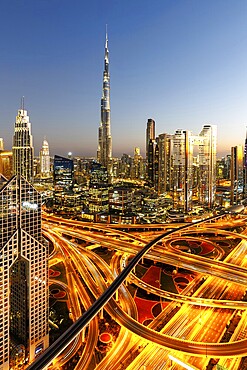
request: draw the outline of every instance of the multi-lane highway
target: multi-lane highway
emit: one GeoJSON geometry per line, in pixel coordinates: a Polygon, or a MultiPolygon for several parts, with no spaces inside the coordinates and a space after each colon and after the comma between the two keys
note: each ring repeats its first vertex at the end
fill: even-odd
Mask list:
{"type": "MultiPolygon", "coordinates": [[[[191,224],[190,231],[196,227],[196,232],[202,234],[208,230],[220,234],[238,238],[242,240],[227,257],[224,261],[209,259],[201,256],[189,255],[180,251],[174,251],[168,242],[172,235],[181,236],[182,231],[186,232],[188,225],[184,226],[178,231],[169,224],[166,228],[167,232],[156,237],[155,240],[146,244],[138,230],[138,237],[122,231],[112,230],[109,226],[88,224],[64,220],[54,217],[46,217],[44,224],[47,232],[67,257],[65,262],[68,274],[78,276],[73,280],[83,303],[85,298],[78,274],[86,284],[97,300],[85,303],[85,308],[90,307],[87,314],[74,323],[72,329],[68,332],[53,346],[36,362],[28,367],[31,369],[42,369],[63,351],[66,343],[70,343],[92,319],[97,322],[95,315],[102,310],[103,304],[109,314],[120,324],[122,328],[114,347],[97,368],[120,368],[127,362],[132,369],[128,353],[141,352],[138,356],[143,366],[150,362],[155,362],[155,358],[147,360],[145,354],[151,346],[153,353],[161,350],[160,346],[165,347],[162,369],[172,363],[168,358],[169,350],[176,351],[195,368],[202,369],[208,361],[208,357],[222,357],[223,361],[227,357],[236,357],[237,361],[231,360],[229,366],[234,362],[234,367],[247,353],[247,342],[243,333],[245,329],[244,319],[239,319],[238,327],[239,335],[232,336],[227,343],[221,342],[230,320],[238,314],[244,317],[247,303],[243,301],[247,279],[246,269],[247,261],[243,256],[247,255],[245,235],[219,231],[225,225],[233,224],[233,220],[219,220],[219,229],[216,222],[199,227],[191,224]],[[190,291],[185,291],[181,294],[173,294],[143,283],[131,272],[137,262],[144,256],[152,260],[189,269],[204,277],[205,282],[192,295],[190,291]],[[172,302],[160,314],[149,327],[143,326],[137,319],[136,305],[124,285],[120,285],[125,281],[128,285],[129,278],[135,284],[148,292],[168,299],[172,302]],[[114,251],[110,266],[103,261],[91,250],[90,245],[102,245],[114,251]],[[164,321],[164,326],[157,331],[163,316],[174,310],[174,314],[168,322],[164,321]],[[118,286],[122,286],[116,301],[112,298],[118,286]],[[75,242],[79,240],[86,240],[88,248],[83,247],[75,242]],[[117,277],[119,270],[123,270],[117,277]],[[108,283],[112,284],[107,288],[108,283]],[[78,273],[74,271],[75,267],[78,273]]],[[[91,337],[96,338],[97,328],[93,328],[95,334],[88,333],[86,343],[91,357],[96,346],[91,337]]],[[[77,369],[86,369],[87,364],[78,364],[77,369]]],[[[236,220],[238,225],[244,225],[243,220],[236,220]]],[[[156,357],[157,369],[162,367],[157,367],[161,360],[156,357]]],[[[219,252],[217,256],[223,256],[219,252]]]]}

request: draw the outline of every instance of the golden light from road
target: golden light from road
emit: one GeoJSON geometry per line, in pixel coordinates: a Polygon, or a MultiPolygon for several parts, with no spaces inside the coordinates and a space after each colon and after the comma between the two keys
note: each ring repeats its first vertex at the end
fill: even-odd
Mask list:
{"type": "MultiPolygon", "coordinates": [[[[72,284],[71,289],[75,296],[82,296],[81,280],[87,281],[89,286],[88,289],[95,292],[93,294],[97,298],[101,292],[105,290],[106,279],[110,284],[120,270],[124,269],[128,263],[128,257],[136,254],[145,242],[138,240],[133,242],[133,236],[128,236],[126,232],[120,231],[116,238],[118,231],[114,230],[111,234],[108,228],[101,226],[99,231],[94,225],[90,225],[90,230],[88,225],[85,226],[85,230],[78,227],[78,230],[64,220],[63,222],[49,230],[49,234],[55,233],[60,242],[57,242],[54,237],[54,253],[52,256],[52,264],[60,260],[71,258],[72,266],[69,271],[74,280],[74,284],[72,284]],[[98,257],[94,256],[92,250],[101,245],[108,249],[113,250],[110,267],[104,265],[98,257]],[[85,240],[88,244],[84,252],[84,245],[73,243],[79,239],[85,240]],[[58,253],[62,249],[62,256],[58,253]],[[90,267],[86,267],[84,272],[84,265],[90,267]],[[88,253],[93,255],[88,257],[88,253]],[[80,280],[78,276],[82,278],[80,280]],[[65,240],[64,235],[67,240],[65,240]]],[[[194,370],[205,368],[204,363],[208,361],[207,357],[208,343],[214,346],[214,342],[218,342],[220,336],[225,328],[229,313],[229,308],[232,308],[232,299],[236,298],[236,303],[243,295],[245,291],[239,293],[239,289],[235,292],[232,287],[232,283],[225,283],[225,279],[221,284],[217,282],[217,292],[214,288],[216,284],[213,284],[215,276],[207,277],[206,288],[202,286],[198,291],[198,295],[193,298],[187,298],[191,295],[186,296],[179,304],[179,314],[171,318],[165,323],[167,330],[160,333],[180,339],[190,342],[198,342],[199,346],[202,344],[203,347],[199,358],[194,359],[194,353],[180,352],[176,352],[177,347],[174,348],[174,356],[170,355],[167,346],[165,356],[167,361],[169,355],[169,360],[175,363],[171,367],[178,365],[185,369],[194,370]],[[215,308],[218,304],[218,291],[223,284],[224,294],[228,291],[232,294],[229,298],[227,295],[224,301],[224,296],[220,297],[220,305],[228,305],[224,307],[227,308],[226,315],[223,311],[219,313],[215,308]],[[216,329],[208,325],[208,322],[214,322],[218,323],[218,318],[220,315],[224,318],[225,314],[226,317],[220,327],[216,329]],[[243,294],[240,298],[234,296],[239,294],[243,294]],[[196,306],[192,305],[194,299],[197,304],[196,306]],[[190,307],[190,315],[188,315],[188,307],[190,307]],[[206,345],[206,358],[205,355],[205,343],[206,345]],[[203,295],[205,289],[205,299],[203,295]],[[207,335],[204,332],[204,327],[206,331],[207,335]],[[178,357],[175,355],[178,353],[178,357]],[[190,356],[189,358],[185,356],[190,356]]],[[[210,274],[216,272],[216,276],[227,278],[229,273],[231,279],[234,274],[235,281],[239,277],[245,279],[246,275],[246,271],[242,271],[240,267],[225,267],[229,263],[241,266],[247,265],[243,260],[247,259],[247,240],[243,242],[245,248],[240,245],[238,254],[233,252],[227,256],[225,265],[220,262],[212,260],[205,261],[203,257],[186,255],[180,256],[175,259],[174,252],[169,250],[168,245],[164,251],[164,247],[157,245],[157,248],[152,248],[149,258],[162,262],[164,258],[160,256],[165,254],[165,260],[176,266],[182,267],[182,259],[185,267],[190,267],[194,266],[194,270],[200,272],[200,266],[205,265],[203,270],[210,270],[210,274]],[[236,255],[235,260],[231,258],[236,255]]],[[[126,334],[133,342],[132,346],[136,349],[141,337],[142,333],[135,322],[127,327],[123,330],[133,330],[130,335],[126,334]],[[138,333],[136,341],[132,339],[137,335],[133,333],[138,333]]],[[[143,367],[151,368],[156,360],[155,356],[149,356],[149,359],[145,358],[144,350],[142,363],[143,367]],[[147,364],[149,360],[150,365],[147,364]]],[[[197,237],[206,230],[218,235],[219,231],[226,239],[226,231],[220,231],[213,228],[208,229],[206,228],[202,230],[196,230],[197,237]]],[[[130,319],[125,322],[120,314],[120,309],[112,316],[119,320],[121,325],[125,328],[124,324],[129,323],[130,319]]],[[[112,361],[116,360],[117,353],[128,351],[127,347],[121,347],[121,341],[117,344],[117,349],[114,349],[116,358],[112,361]]],[[[127,312],[129,305],[128,300],[124,298],[122,302],[118,302],[120,308],[123,304],[122,310],[127,312]]],[[[152,293],[161,294],[160,289],[149,286],[145,283],[144,287],[152,293]]],[[[169,291],[168,295],[171,301],[176,298],[169,291]]],[[[152,233],[145,233],[145,239],[152,237],[152,233]]],[[[156,344],[151,345],[150,341],[148,345],[147,350],[152,347],[157,348],[156,344]]],[[[181,238],[181,233],[178,234],[175,238],[181,238]]],[[[153,338],[153,332],[147,339],[153,338]]],[[[246,289],[246,284],[243,288],[241,284],[241,289],[246,289]]],[[[238,234],[233,234],[236,236],[243,237],[238,234]]],[[[185,235],[182,237],[193,238],[185,235]]],[[[87,336],[91,341],[91,335],[87,336]]],[[[131,311],[130,317],[134,316],[131,311]]],[[[232,340],[239,340],[237,337],[232,340]]],[[[88,347],[90,344],[87,339],[88,347]]],[[[164,361],[163,355],[161,360],[164,361]]],[[[134,366],[130,368],[138,368],[134,366]]],[[[115,358],[113,353],[112,358],[115,358]]],[[[137,319],[135,317],[133,321],[137,319]]],[[[94,330],[94,333],[98,331],[94,330]]],[[[170,350],[173,350],[171,346],[170,350]]],[[[222,362],[226,360],[224,358],[222,362]]]]}
{"type": "Polygon", "coordinates": [[[180,365],[184,368],[188,370],[198,370],[198,369],[189,365],[185,363],[179,359],[175,357],[174,356],[169,354],[168,356],[170,360],[175,362],[176,363],[180,365]]]}

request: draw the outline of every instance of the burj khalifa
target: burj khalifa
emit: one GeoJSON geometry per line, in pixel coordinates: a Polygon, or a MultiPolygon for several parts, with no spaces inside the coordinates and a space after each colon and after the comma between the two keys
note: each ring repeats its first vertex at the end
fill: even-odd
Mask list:
{"type": "Polygon", "coordinates": [[[101,101],[101,120],[99,128],[98,145],[97,158],[99,163],[106,167],[110,178],[112,174],[112,140],[110,126],[110,85],[109,62],[108,38],[107,31],[106,33],[105,50],[104,61],[103,84],[103,89],[101,101]]]}

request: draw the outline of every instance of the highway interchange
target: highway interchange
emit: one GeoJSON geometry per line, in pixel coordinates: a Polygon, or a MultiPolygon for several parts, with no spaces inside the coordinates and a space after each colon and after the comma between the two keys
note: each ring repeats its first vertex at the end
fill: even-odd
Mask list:
{"type": "MultiPolygon", "coordinates": [[[[46,366],[53,361],[51,368],[58,368],[70,360],[81,346],[83,351],[74,369],[91,369],[98,338],[99,318],[103,316],[103,308],[97,309],[89,320],[83,319],[82,310],[93,310],[101,299],[104,304],[104,309],[121,327],[120,333],[111,349],[103,359],[95,365],[94,369],[184,369],[171,359],[171,355],[190,365],[190,369],[206,369],[210,358],[219,359],[219,364],[229,369],[237,370],[241,363],[241,359],[247,355],[246,324],[247,301],[245,300],[247,280],[247,237],[244,231],[245,220],[241,218],[223,217],[192,225],[169,224],[156,226],[148,226],[149,230],[142,233],[143,226],[135,227],[135,233],[117,230],[108,226],[62,219],[54,216],[44,215],[43,226],[44,234],[53,244],[54,248],[50,258],[50,267],[62,260],[65,267],[68,286],[70,312],[76,329],[66,349],[62,345],[60,350],[46,362],[46,366]],[[138,257],[141,263],[143,257],[158,263],[162,263],[196,272],[196,278],[179,294],[166,291],[143,282],[135,273],[135,268],[129,273],[126,266],[131,266],[137,255],[143,252],[142,256],[138,257]],[[181,238],[202,239],[210,234],[223,239],[240,240],[226,257],[223,249],[217,246],[214,259],[192,254],[185,253],[171,246],[170,242],[181,238]],[[154,320],[146,327],[138,321],[138,313],[136,305],[128,289],[129,284],[141,288],[170,302],[154,320]],[[95,252],[100,245],[110,251],[112,256],[109,264],[95,252]],[[103,302],[102,297],[114,285],[118,279],[121,285],[103,302]],[[232,320],[238,321],[236,328],[226,342],[225,337],[232,320]],[[235,228],[242,227],[243,233],[225,231],[228,227],[235,228]],[[87,245],[79,243],[81,240],[87,245]]],[[[28,369],[40,369],[45,367],[34,363],[28,369]]],[[[68,340],[68,332],[64,337],[68,340]]],[[[132,231],[134,226],[129,227],[132,231]]]]}

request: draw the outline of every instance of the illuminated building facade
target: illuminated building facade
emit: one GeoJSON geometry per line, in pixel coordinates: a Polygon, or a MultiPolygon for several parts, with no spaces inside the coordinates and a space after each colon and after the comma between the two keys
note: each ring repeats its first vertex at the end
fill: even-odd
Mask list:
{"type": "Polygon", "coordinates": [[[101,101],[101,118],[98,136],[98,147],[97,156],[98,162],[108,169],[109,181],[112,175],[112,140],[111,133],[110,110],[110,85],[109,62],[108,37],[106,32],[105,51],[104,61],[103,84],[103,91],[101,101]]]}
{"type": "Polygon", "coordinates": [[[204,205],[206,205],[211,208],[214,204],[215,200],[216,184],[216,163],[217,141],[217,129],[216,125],[204,125],[203,128],[198,137],[195,138],[195,144],[199,145],[199,181],[198,185],[199,195],[199,202],[204,205]]]}
{"type": "Polygon", "coordinates": [[[232,205],[239,204],[239,203],[242,199],[243,183],[243,149],[241,145],[237,145],[239,146],[232,147],[231,150],[231,172],[230,170],[231,178],[231,203],[232,205]]]}
{"type": "Polygon", "coordinates": [[[192,144],[192,136],[190,131],[186,131],[178,129],[175,133],[173,139],[173,180],[172,178],[173,186],[173,190],[174,208],[182,208],[187,212],[192,206],[192,188],[191,184],[192,176],[192,155],[193,151],[192,144]]]}
{"type": "Polygon", "coordinates": [[[73,160],[68,158],[57,155],[55,155],[54,158],[53,171],[54,185],[55,191],[66,191],[64,192],[72,191],[73,185],[73,181],[74,167],[73,160]]]}
{"type": "Polygon", "coordinates": [[[167,192],[169,192],[172,188],[172,152],[173,136],[165,133],[164,134],[160,134],[158,137],[158,171],[158,193],[161,194],[167,192]]]}
{"type": "Polygon", "coordinates": [[[156,191],[157,190],[158,182],[158,159],[159,151],[158,144],[156,140],[151,140],[150,138],[149,145],[148,154],[147,165],[146,163],[147,169],[147,179],[150,187],[154,187],[156,191]]]}
{"type": "Polygon", "coordinates": [[[31,133],[31,124],[29,121],[29,117],[26,110],[24,108],[24,99],[22,99],[22,107],[18,111],[14,128],[13,145],[12,149],[13,155],[13,174],[23,176],[27,181],[32,182],[33,180],[33,160],[34,154],[33,141],[31,133]]]}
{"type": "Polygon", "coordinates": [[[104,213],[109,211],[109,195],[108,174],[107,169],[99,163],[93,163],[91,167],[89,188],[88,205],[89,213],[94,214],[100,213],[104,213]]]}
{"type": "Polygon", "coordinates": [[[3,151],[4,149],[4,143],[3,138],[0,138],[0,151],[3,151]]]}
{"type": "Polygon", "coordinates": [[[134,151],[134,155],[131,168],[131,178],[133,179],[144,180],[145,174],[145,167],[143,157],[141,156],[140,149],[139,147],[135,147],[134,151]]]}
{"type": "Polygon", "coordinates": [[[123,154],[120,161],[119,162],[118,170],[117,173],[117,177],[121,178],[125,178],[126,179],[131,177],[131,171],[133,162],[133,158],[129,155],[125,153],[123,153],[123,154]]]}
{"type": "Polygon", "coordinates": [[[50,175],[50,160],[49,149],[49,145],[46,139],[44,139],[43,142],[42,147],[40,151],[40,169],[41,177],[49,177],[50,175]]]}
{"type": "Polygon", "coordinates": [[[150,140],[155,140],[155,122],[154,120],[150,118],[147,122],[146,135],[146,160],[148,160],[149,152],[149,144],[150,140]]]}
{"type": "Polygon", "coordinates": [[[13,156],[11,151],[0,151],[0,174],[4,175],[7,179],[10,179],[12,177],[12,173],[13,167],[12,160],[13,156]]]}
{"type": "Polygon", "coordinates": [[[247,133],[246,131],[246,136],[244,148],[244,155],[243,172],[243,198],[246,199],[247,197],[247,133]]]}
{"type": "Polygon", "coordinates": [[[176,130],[173,140],[173,185],[174,205],[178,208],[184,208],[185,211],[189,211],[192,207],[193,191],[196,187],[196,200],[201,204],[210,207],[214,206],[216,186],[216,157],[217,129],[215,125],[204,125],[202,130],[198,136],[194,136],[190,131],[176,130]],[[195,161],[194,152],[194,148],[199,147],[198,157],[195,161]]]}
{"type": "Polygon", "coordinates": [[[117,187],[109,190],[109,205],[110,211],[114,213],[124,215],[122,214],[130,213],[132,212],[133,198],[133,190],[129,188],[121,187],[117,187]]]}
{"type": "MultiPolygon", "coordinates": [[[[204,125],[202,130],[199,135],[193,135],[190,131],[179,129],[173,135],[165,133],[160,135],[155,139],[149,139],[147,157],[147,179],[150,187],[153,187],[159,194],[170,192],[173,197],[174,208],[180,208],[187,212],[191,210],[193,200],[205,206],[212,207],[215,201],[216,181],[216,153],[217,133],[216,126],[212,125],[204,125]]],[[[154,133],[154,123],[149,120],[147,129],[148,137],[152,137],[154,133]]]]}
{"type": "Polygon", "coordinates": [[[158,152],[157,142],[155,139],[155,121],[152,119],[148,119],[147,123],[146,134],[146,178],[150,187],[154,187],[157,188],[157,183],[156,179],[157,173],[157,150],[158,152]]]}
{"type": "Polygon", "coordinates": [[[41,227],[41,196],[22,176],[14,176],[0,190],[0,231],[0,272],[1,276],[0,283],[0,329],[1,333],[0,340],[0,370],[6,370],[14,366],[21,367],[26,361],[30,362],[48,346],[48,250],[43,241],[41,227]]]}

